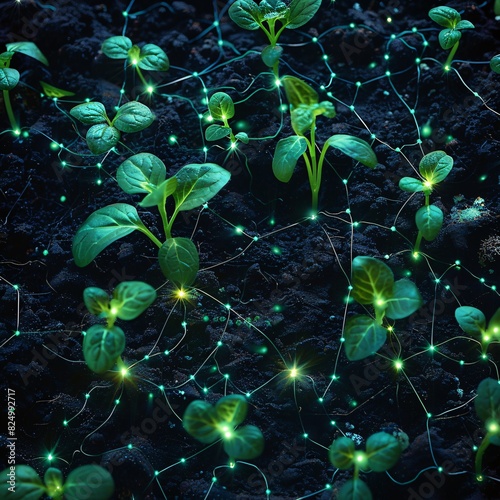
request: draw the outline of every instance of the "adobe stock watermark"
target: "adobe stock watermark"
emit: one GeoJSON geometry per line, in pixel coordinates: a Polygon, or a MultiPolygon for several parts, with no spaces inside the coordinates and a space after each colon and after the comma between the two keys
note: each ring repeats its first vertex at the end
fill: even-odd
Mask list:
{"type": "MultiPolygon", "coordinates": [[[[32,358],[27,370],[19,372],[25,388],[28,386],[32,377],[36,377],[48,366],[49,362],[61,355],[62,351],[69,346],[71,339],[81,338],[81,324],[73,320],[64,325],[59,331],[46,335],[44,339],[44,345],[40,348],[34,348],[31,350],[32,358]]],[[[114,289],[116,285],[124,281],[134,280],[135,276],[127,274],[123,266],[119,272],[116,268],[110,271],[112,276],[107,285],[107,289],[110,290],[114,289]]],[[[84,302],[80,302],[75,311],[75,316],[82,318],[87,312],[84,302]]]]}

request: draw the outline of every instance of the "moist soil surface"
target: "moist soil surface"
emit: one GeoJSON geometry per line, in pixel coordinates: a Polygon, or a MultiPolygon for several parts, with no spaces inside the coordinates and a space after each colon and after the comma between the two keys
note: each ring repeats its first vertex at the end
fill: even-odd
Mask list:
{"type": "MultiPolygon", "coordinates": [[[[267,43],[263,32],[242,30],[228,17],[226,1],[105,3],[56,1],[3,2],[0,11],[0,41],[34,41],[50,62],[48,67],[20,53],[12,61],[22,80],[9,96],[24,133],[14,138],[5,113],[1,117],[0,263],[2,399],[13,389],[16,400],[16,464],[30,464],[41,475],[52,464],[66,475],[77,466],[96,462],[110,471],[115,481],[115,499],[257,499],[334,498],[353,470],[337,470],[327,459],[332,440],[346,434],[363,450],[370,435],[383,430],[409,440],[397,464],[388,473],[360,472],[375,499],[500,499],[500,447],[490,446],[482,459],[485,481],[479,485],[474,474],[475,450],[485,433],[472,402],[481,379],[498,377],[499,346],[492,342],[483,357],[479,340],[461,330],[453,313],[460,304],[480,308],[489,319],[500,305],[497,289],[500,268],[499,195],[500,76],[490,70],[489,60],[500,51],[500,22],[495,20],[492,3],[450,2],[476,28],[464,31],[450,72],[442,68],[448,52],[438,46],[439,27],[426,15],[435,2],[324,2],[312,20],[298,29],[283,31],[280,75],[299,76],[336,107],[336,118],[317,117],[316,137],[319,148],[333,134],[351,134],[372,143],[379,164],[372,170],[331,149],[325,163],[317,217],[311,217],[311,195],[303,159],[287,185],[274,178],[271,161],[278,140],[293,134],[285,96],[259,55],[267,43]],[[174,235],[192,238],[200,253],[200,271],[187,300],[178,301],[158,265],[156,246],[138,231],[108,246],[90,265],[80,269],[74,262],[70,245],[78,228],[94,210],[115,202],[137,205],[139,197],[123,193],[115,181],[116,168],[127,158],[144,151],[162,158],[169,176],[188,163],[214,162],[231,171],[231,180],[205,207],[181,213],[173,227],[174,235]],[[412,279],[422,295],[422,306],[408,318],[388,322],[393,328],[380,352],[361,361],[348,361],[342,344],[345,320],[355,314],[374,314],[372,309],[348,299],[351,262],[359,254],[379,258],[391,268],[396,279],[412,279]],[[127,335],[123,360],[130,370],[124,379],[116,370],[97,376],[83,362],[81,333],[99,320],[88,313],[81,298],[84,288],[95,285],[111,293],[119,282],[141,280],[158,289],[158,299],[137,320],[117,322],[127,335]],[[265,451],[256,459],[239,461],[231,469],[220,442],[207,447],[187,434],[180,421],[188,403],[199,398],[214,403],[226,394],[245,394],[250,407],[244,423],[259,426],[265,437],[265,451]],[[156,118],[143,132],[124,134],[121,143],[107,155],[91,155],[84,139],[86,127],[69,116],[69,109],[87,99],[101,102],[109,109],[133,99],[150,106],[156,118]],[[403,192],[397,185],[403,176],[413,176],[424,153],[442,149],[455,160],[451,174],[431,192],[431,201],[445,213],[443,227],[433,242],[423,241],[418,259],[412,256],[416,236],[415,213],[423,204],[423,194],[403,192]],[[144,73],[156,90],[150,95],[131,68],[99,51],[105,38],[125,33],[135,44],[155,43],[168,53],[170,70],[144,73]],[[234,132],[246,132],[251,140],[229,149],[227,138],[210,143],[204,139],[206,98],[219,90],[228,93],[235,103],[234,132]],[[41,95],[40,80],[76,94],[54,100],[41,95]]],[[[138,207],[143,222],[161,239],[161,221],[154,209],[138,207]]]]}

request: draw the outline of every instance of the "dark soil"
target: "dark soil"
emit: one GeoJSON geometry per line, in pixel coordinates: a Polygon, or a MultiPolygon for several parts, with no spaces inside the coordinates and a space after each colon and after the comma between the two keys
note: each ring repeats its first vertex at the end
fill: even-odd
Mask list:
{"type": "MultiPolygon", "coordinates": [[[[473,449],[485,434],[472,401],[480,380],[499,377],[500,348],[493,342],[484,361],[478,343],[460,330],[453,313],[460,304],[481,308],[488,319],[497,310],[500,263],[499,234],[500,76],[489,69],[489,59],[500,52],[500,23],[494,19],[492,3],[450,2],[476,29],[464,32],[451,72],[441,69],[447,54],[438,46],[438,27],[426,15],[435,2],[326,2],[308,25],[283,32],[280,73],[302,77],[337,106],[335,119],[318,118],[317,141],[321,146],[331,134],[348,133],[372,142],[380,164],[373,171],[331,151],[324,171],[318,219],[310,220],[310,191],[302,159],[289,185],[280,183],[272,175],[271,162],[277,140],[292,133],[288,113],[281,115],[279,94],[258,53],[267,43],[260,31],[243,31],[228,18],[226,1],[156,3],[136,0],[125,19],[126,2],[21,1],[0,4],[0,42],[34,41],[50,61],[49,68],[18,53],[12,63],[21,72],[21,83],[11,93],[12,104],[27,136],[13,139],[5,113],[0,116],[0,263],[2,399],[11,388],[16,394],[16,464],[31,464],[43,477],[49,452],[65,475],[80,464],[97,463],[109,469],[116,483],[115,499],[265,499],[268,486],[271,499],[331,498],[353,473],[334,469],[326,451],[334,439],[345,433],[363,445],[371,433],[400,429],[409,436],[409,446],[389,473],[361,473],[376,499],[500,499],[500,448],[491,445],[484,457],[485,483],[475,482],[473,449]],[[124,159],[137,152],[152,152],[164,161],[170,176],[186,163],[216,162],[232,172],[231,182],[204,209],[185,213],[174,225],[175,236],[192,237],[200,252],[201,268],[190,301],[176,304],[157,263],[155,246],[142,235],[134,233],[108,247],[87,268],[76,267],[70,244],[76,231],[92,211],[111,203],[141,201],[120,191],[113,176],[124,159]],[[341,342],[344,318],[364,309],[346,301],[351,259],[359,254],[386,259],[396,278],[411,277],[422,294],[424,306],[409,318],[397,321],[391,336],[379,354],[358,362],[347,361],[341,342]],[[159,299],[137,320],[119,323],[128,338],[123,360],[134,368],[124,382],[114,373],[98,377],[83,363],[81,332],[95,322],[82,303],[82,291],[89,285],[111,290],[123,280],[142,280],[159,289],[159,299]],[[224,394],[250,394],[247,422],[258,426],[265,435],[264,454],[231,470],[221,445],[206,447],[185,433],[180,420],[188,403],[198,398],[214,403],[224,394]],[[124,84],[126,99],[149,104],[157,119],[145,131],[124,135],[122,144],[105,158],[91,156],[68,112],[87,97],[102,102],[110,111],[118,102],[124,84]],[[420,193],[411,198],[397,187],[400,177],[413,175],[423,153],[442,149],[454,158],[454,169],[430,197],[445,213],[444,225],[436,241],[423,243],[420,259],[411,258],[416,234],[414,212],[423,204],[420,193]],[[121,33],[126,20],[126,35],[137,44],[155,43],[167,51],[172,69],[160,76],[146,72],[158,89],[147,98],[131,70],[99,53],[103,39],[121,33]],[[236,103],[236,115],[230,123],[255,139],[228,154],[225,140],[207,144],[198,114],[207,112],[204,97],[216,91],[227,91],[236,103]],[[77,95],[55,101],[40,96],[40,79],[77,95]],[[417,144],[418,128],[428,123],[433,133],[417,144]],[[404,369],[398,372],[387,360],[404,359],[404,369]],[[288,376],[295,365],[301,370],[297,378],[288,376]],[[422,55],[422,35],[430,43],[422,55]],[[415,57],[423,59],[418,71],[415,57]]],[[[153,210],[140,209],[142,220],[160,236],[159,218],[153,210]]]]}

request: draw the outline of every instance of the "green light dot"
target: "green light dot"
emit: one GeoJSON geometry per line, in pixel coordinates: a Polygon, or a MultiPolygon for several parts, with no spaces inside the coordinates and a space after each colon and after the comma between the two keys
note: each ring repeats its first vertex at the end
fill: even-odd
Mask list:
{"type": "Polygon", "coordinates": [[[272,253],[274,253],[276,255],[281,255],[282,252],[280,248],[276,246],[273,246],[271,249],[272,253]]]}
{"type": "Polygon", "coordinates": [[[488,176],[485,174],[484,174],[479,177],[479,181],[481,181],[482,182],[486,180],[488,176]]]}
{"type": "Polygon", "coordinates": [[[191,375],[189,376],[190,380],[194,380],[195,378],[195,376],[193,375],[191,375]]]}
{"type": "Polygon", "coordinates": [[[151,399],[155,396],[154,395],[153,393],[149,393],[148,395],[149,399],[151,399]]]}
{"type": "Polygon", "coordinates": [[[353,113],[355,110],[355,109],[354,105],[350,105],[349,108],[353,113]]]}
{"type": "Polygon", "coordinates": [[[496,285],[492,285],[491,288],[494,292],[497,288],[496,285]]]}
{"type": "Polygon", "coordinates": [[[272,310],[277,313],[281,312],[283,309],[281,305],[277,304],[273,306],[272,310]]]}
{"type": "Polygon", "coordinates": [[[412,115],[415,114],[415,110],[414,109],[410,109],[410,112],[412,115]]]}
{"type": "Polygon", "coordinates": [[[217,20],[213,22],[213,26],[218,27],[219,25],[219,20],[218,22],[217,20]]]}
{"type": "Polygon", "coordinates": [[[343,179],[342,181],[344,185],[347,185],[348,181],[347,179],[343,179]]]}
{"type": "Polygon", "coordinates": [[[42,254],[45,256],[49,255],[49,251],[46,249],[44,250],[43,250],[42,254]]]}
{"type": "Polygon", "coordinates": [[[165,387],[162,385],[160,385],[159,388],[161,391],[165,391],[164,390],[165,387]]]}
{"type": "Polygon", "coordinates": [[[178,143],[177,142],[177,137],[175,135],[171,135],[169,138],[169,142],[172,144],[178,143]]]}
{"type": "Polygon", "coordinates": [[[271,490],[270,489],[266,489],[265,494],[269,496],[271,494],[271,490]]]}
{"type": "Polygon", "coordinates": [[[55,150],[59,149],[59,144],[55,142],[53,142],[50,144],[50,148],[53,150],[55,150]]]}
{"type": "Polygon", "coordinates": [[[357,87],[361,87],[362,83],[359,81],[357,81],[356,84],[357,87]]]}
{"type": "Polygon", "coordinates": [[[418,66],[421,62],[421,59],[420,58],[416,58],[415,61],[415,62],[418,66]]]}
{"type": "Polygon", "coordinates": [[[313,43],[315,43],[319,40],[318,39],[317,37],[313,37],[312,40],[313,43]]]}
{"type": "Polygon", "coordinates": [[[244,395],[248,398],[252,397],[251,396],[251,393],[248,392],[244,395]]]}
{"type": "Polygon", "coordinates": [[[389,70],[385,72],[385,75],[388,77],[392,76],[391,75],[391,73],[389,70]]]}
{"type": "Polygon", "coordinates": [[[334,77],[335,79],[337,75],[335,74],[337,73],[331,73],[330,76],[333,80],[334,77]]]}
{"type": "Polygon", "coordinates": [[[198,72],[193,72],[192,75],[194,77],[198,77],[198,72]]]}
{"type": "Polygon", "coordinates": [[[341,337],[340,340],[341,343],[345,342],[345,338],[343,337],[341,337]]]}
{"type": "Polygon", "coordinates": [[[128,444],[127,447],[129,450],[133,449],[133,445],[132,444],[128,444]]]}
{"type": "Polygon", "coordinates": [[[64,203],[67,199],[66,196],[62,195],[60,198],[60,202],[64,203]]]}
{"type": "Polygon", "coordinates": [[[208,393],[208,388],[204,387],[202,390],[205,394],[208,393]]]}
{"type": "Polygon", "coordinates": [[[353,29],[356,27],[356,24],[354,23],[350,23],[349,26],[352,30],[353,29]]]}
{"type": "Polygon", "coordinates": [[[391,226],[390,230],[393,232],[397,231],[396,230],[396,227],[395,226],[391,226]]]}
{"type": "Polygon", "coordinates": [[[226,380],[229,379],[230,375],[229,377],[229,374],[225,374],[223,375],[226,380]]]}
{"type": "Polygon", "coordinates": [[[149,360],[150,359],[149,355],[145,355],[143,359],[145,360],[149,360]]]}
{"type": "Polygon", "coordinates": [[[116,405],[120,404],[120,400],[118,399],[115,400],[115,405],[116,405]]]}
{"type": "Polygon", "coordinates": [[[187,324],[184,320],[181,324],[182,327],[185,328],[187,327],[187,324]]]}
{"type": "Polygon", "coordinates": [[[164,351],[164,355],[168,356],[170,353],[170,351],[166,350],[164,351]]]}
{"type": "Polygon", "coordinates": [[[101,185],[102,184],[102,180],[100,179],[99,178],[96,182],[97,185],[101,185]]]}
{"type": "Polygon", "coordinates": [[[158,476],[159,475],[159,471],[155,470],[154,473],[155,476],[158,476]]]}
{"type": "Polygon", "coordinates": [[[128,16],[128,12],[127,11],[123,11],[122,14],[125,18],[126,17],[128,16]]]}
{"type": "Polygon", "coordinates": [[[480,278],[479,280],[481,283],[485,283],[485,279],[484,278],[480,278]]]}
{"type": "Polygon", "coordinates": [[[430,413],[426,413],[428,414],[426,415],[428,419],[432,418],[432,414],[429,412],[430,413]]]}
{"type": "Polygon", "coordinates": [[[203,317],[203,320],[204,322],[208,322],[210,318],[208,318],[210,317],[206,315],[203,317]]]}
{"type": "Polygon", "coordinates": [[[321,396],[318,400],[319,403],[323,403],[324,401],[324,400],[321,396]]]}
{"type": "Polygon", "coordinates": [[[395,152],[399,152],[397,153],[401,152],[401,149],[398,147],[396,147],[395,150],[395,152]]]}
{"type": "Polygon", "coordinates": [[[86,393],[85,396],[86,399],[89,399],[90,398],[90,394],[86,393]]]}
{"type": "Polygon", "coordinates": [[[303,438],[307,439],[308,438],[308,434],[306,433],[304,433],[303,436],[303,438]]]}
{"type": "Polygon", "coordinates": [[[216,477],[212,477],[211,481],[214,483],[217,482],[217,478],[216,477]]]}
{"type": "Polygon", "coordinates": [[[457,266],[461,264],[461,261],[460,260],[456,260],[455,262],[455,266],[456,264],[457,266]]]}
{"type": "Polygon", "coordinates": [[[463,366],[465,363],[463,360],[460,360],[459,364],[463,366]]]}
{"type": "Polygon", "coordinates": [[[351,212],[352,211],[348,208],[345,210],[346,214],[350,214],[351,212]]]}

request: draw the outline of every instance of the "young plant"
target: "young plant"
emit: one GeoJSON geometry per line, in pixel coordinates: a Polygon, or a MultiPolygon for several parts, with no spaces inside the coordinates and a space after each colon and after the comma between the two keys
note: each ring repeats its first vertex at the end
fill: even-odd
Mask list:
{"type": "Polygon", "coordinates": [[[475,466],[476,477],[478,481],[483,481],[482,470],[482,459],[485,452],[489,445],[492,444],[496,446],[500,446],[500,382],[491,378],[487,378],[478,385],[477,396],[474,401],[476,413],[483,422],[487,432],[476,451],[475,466]]]}
{"type": "Polygon", "coordinates": [[[0,488],[0,498],[5,499],[11,498],[15,499],[36,500],[45,495],[54,500],[80,500],[84,498],[91,498],[95,500],[106,500],[112,497],[115,488],[113,478],[107,470],[97,465],[86,465],[78,467],[71,471],[65,481],[62,473],[59,469],[52,467],[46,470],[43,481],[32,467],[25,465],[16,465],[2,471],[1,475],[3,479],[0,488]]]}
{"type": "Polygon", "coordinates": [[[210,97],[208,105],[209,113],[207,120],[219,122],[223,124],[211,124],[205,131],[205,137],[207,141],[216,141],[229,136],[231,149],[235,148],[238,140],[248,145],[248,136],[245,132],[234,133],[228,121],[233,117],[235,112],[234,108],[234,104],[231,97],[227,94],[223,92],[217,92],[210,97]]]}
{"type": "Polygon", "coordinates": [[[460,39],[462,35],[461,30],[468,29],[474,29],[474,25],[470,21],[462,20],[460,14],[453,8],[445,6],[440,6],[431,9],[428,14],[430,18],[445,29],[441,30],[438,37],[440,45],[443,50],[451,50],[444,64],[445,71],[450,68],[450,64],[458,48],[460,39]]]}
{"type": "Polygon", "coordinates": [[[342,437],[335,439],[329,449],[329,460],[336,468],[346,470],[354,468],[353,478],[347,481],[342,487],[338,493],[337,500],[372,500],[372,493],[366,483],[359,478],[359,472],[369,470],[376,472],[385,472],[394,466],[399,459],[402,451],[401,445],[397,438],[392,435],[385,432],[379,432],[370,436],[366,442],[366,451],[356,450],[354,441],[347,437],[342,437]]]}
{"type": "Polygon", "coordinates": [[[422,179],[418,179],[411,177],[403,177],[399,182],[399,188],[406,192],[423,192],[425,199],[425,205],[418,210],[415,217],[416,223],[418,230],[417,238],[414,247],[414,255],[418,254],[422,238],[428,241],[433,241],[438,235],[443,223],[443,213],[439,207],[430,204],[430,195],[437,184],[444,180],[453,168],[453,158],[449,156],[443,151],[434,151],[424,156],[419,164],[419,172],[422,179]]]}
{"type": "Polygon", "coordinates": [[[328,101],[319,102],[318,95],[315,90],[299,78],[285,75],[281,80],[291,107],[291,125],[296,134],[278,141],[272,163],[273,172],[276,178],[282,182],[287,183],[291,178],[298,160],[302,156],[304,160],[312,193],[312,209],[315,214],[318,208],[318,199],[321,182],[323,166],[328,148],[333,147],[366,166],[373,168],[377,165],[377,158],[370,145],[363,140],[353,136],[344,134],[337,134],[330,137],[323,145],[319,158],[317,156],[316,131],[316,117],[322,115],[328,118],[333,118],[336,114],[333,104],[328,101]]]}
{"type": "Polygon", "coordinates": [[[395,320],[407,317],[414,313],[422,304],[422,299],[416,285],[407,279],[394,280],[394,276],[390,268],[384,263],[376,258],[365,256],[359,256],[353,259],[352,266],[351,297],[360,304],[372,306],[375,312],[375,318],[367,315],[354,315],[347,320],[343,335],[345,339],[344,345],[347,358],[352,361],[364,359],[378,351],[386,341],[388,328],[383,326],[383,321],[385,317],[395,320]]]}
{"type": "Polygon", "coordinates": [[[496,54],[490,61],[490,69],[496,73],[500,74],[500,54],[496,54]]]}
{"type": "Polygon", "coordinates": [[[6,43],[7,51],[0,54],[0,90],[2,90],[5,109],[12,129],[15,135],[20,135],[20,127],[14,115],[10,99],[9,91],[16,87],[20,79],[20,73],[15,69],[10,67],[11,60],[15,53],[22,53],[39,61],[48,67],[48,62],[46,58],[34,42],[21,42],[6,43]]]}
{"type": "Polygon", "coordinates": [[[487,327],[486,324],[486,318],[483,312],[475,307],[465,306],[460,306],[455,311],[455,317],[459,325],[463,331],[471,335],[478,336],[481,341],[483,353],[486,353],[489,344],[496,339],[500,340],[500,309],[499,307],[490,320],[487,327]]]}
{"type": "Polygon", "coordinates": [[[235,0],[229,9],[229,16],[237,25],[244,29],[251,30],[262,29],[270,44],[261,52],[262,59],[266,66],[271,67],[277,79],[279,75],[278,69],[279,59],[283,50],[281,46],[277,45],[280,36],[284,29],[295,29],[301,27],[313,18],[321,4],[321,0],[293,0],[289,3],[281,0],[263,0],[258,4],[252,0],[235,0]]]}
{"type": "Polygon", "coordinates": [[[229,460],[233,465],[236,460],[248,460],[258,457],[264,449],[264,436],[258,427],[251,425],[236,428],[246,417],[248,405],[244,397],[240,395],[230,395],[221,398],[214,406],[203,400],[192,401],[188,406],[184,414],[182,421],[184,429],[193,437],[204,444],[210,444],[221,438],[224,450],[229,456],[229,460]]]}
{"type": "Polygon", "coordinates": [[[172,226],[179,213],[199,207],[214,197],[230,179],[230,173],[218,165],[212,163],[190,164],[183,167],[172,177],[166,179],[166,169],[164,163],[155,155],[147,153],[139,153],[124,161],[119,167],[117,173],[117,182],[125,193],[146,195],[138,205],[145,208],[156,206],[161,216],[165,237],[163,244],[143,223],[135,207],[124,203],[116,203],[97,210],[91,214],[78,230],[73,240],[72,249],[76,266],[85,267],[103,250],[113,242],[137,230],[147,235],[159,249],[158,255],[160,267],[164,275],[179,288],[191,285],[194,281],[199,268],[199,255],[196,247],[190,239],[182,237],[172,237],[172,226]],[[175,205],[171,216],[166,213],[166,201],[171,195],[175,205]]]}
{"type": "Polygon", "coordinates": [[[106,320],[106,325],[93,325],[85,333],[83,344],[83,350],[84,358],[88,367],[97,374],[101,374],[113,368],[116,364],[124,366],[121,356],[125,347],[125,335],[122,329],[115,325],[116,319],[127,320],[132,320],[136,318],[150,306],[156,297],[156,290],[147,284],[137,281],[124,281],[115,288],[111,299],[105,291],[96,287],[89,287],[85,289],[83,295],[85,304],[90,313],[106,320]]]}
{"type": "Polygon", "coordinates": [[[154,116],[150,109],[143,104],[136,101],[132,101],[125,104],[118,109],[115,116],[112,120],[108,117],[104,105],[99,102],[87,102],[76,106],[70,110],[70,115],[87,125],[92,125],[88,130],[86,136],[86,141],[90,151],[94,154],[101,154],[107,152],[119,142],[121,136],[121,132],[131,133],[140,131],[148,127],[154,121],[154,116]]]}
{"type": "Polygon", "coordinates": [[[145,44],[141,49],[138,45],[133,45],[131,40],[125,36],[112,36],[104,41],[101,47],[102,52],[108,57],[112,59],[126,59],[135,69],[142,83],[149,88],[149,84],[145,79],[141,70],[154,71],[167,71],[169,68],[169,60],[166,53],[158,46],[154,44],[145,44]]]}

